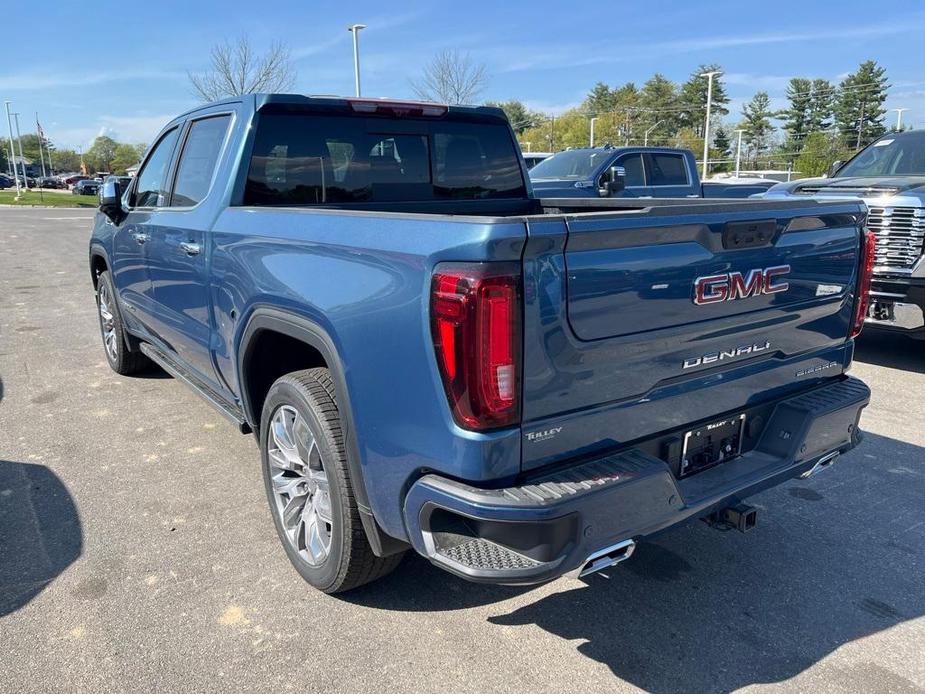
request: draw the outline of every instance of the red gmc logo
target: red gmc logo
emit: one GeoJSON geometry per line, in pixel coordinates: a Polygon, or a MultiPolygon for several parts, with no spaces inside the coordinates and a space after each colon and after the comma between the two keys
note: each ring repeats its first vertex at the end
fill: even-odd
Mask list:
{"type": "Polygon", "coordinates": [[[745,275],[739,272],[734,272],[700,277],[695,280],[693,302],[698,305],[703,305],[736,300],[758,295],[779,293],[789,290],[789,283],[777,279],[791,272],[789,264],[762,269],[752,269],[745,275]]]}

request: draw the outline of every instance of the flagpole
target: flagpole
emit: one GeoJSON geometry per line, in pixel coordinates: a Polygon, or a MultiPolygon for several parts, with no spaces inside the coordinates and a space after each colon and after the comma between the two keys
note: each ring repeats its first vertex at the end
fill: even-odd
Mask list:
{"type": "Polygon", "coordinates": [[[47,175],[46,173],[42,142],[44,138],[43,137],[41,127],[38,119],[38,115],[36,111],[35,116],[36,120],[38,141],[42,171],[42,175],[44,179],[47,175]]]}

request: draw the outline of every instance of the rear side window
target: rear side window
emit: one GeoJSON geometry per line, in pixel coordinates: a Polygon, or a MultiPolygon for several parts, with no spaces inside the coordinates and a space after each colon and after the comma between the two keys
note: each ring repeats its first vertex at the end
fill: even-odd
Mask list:
{"type": "Polygon", "coordinates": [[[137,181],[131,206],[144,207],[163,206],[166,202],[166,174],[178,136],[179,129],[175,127],[169,131],[158,141],[137,177],[137,181]]]}
{"type": "Polygon", "coordinates": [[[654,153],[650,155],[649,185],[658,186],[688,185],[689,181],[685,161],[682,156],[662,153],[654,153]]]}
{"type": "Polygon", "coordinates": [[[202,200],[208,192],[230,119],[229,115],[200,119],[192,122],[180,157],[170,206],[194,206],[202,200]]]}
{"type": "Polygon", "coordinates": [[[244,205],[314,205],[397,201],[462,200],[527,197],[519,157],[507,126],[501,123],[442,120],[377,118],[348,114],[335,116],[292,114],[262,114],[259,119],[244,197],[244,205]]]}

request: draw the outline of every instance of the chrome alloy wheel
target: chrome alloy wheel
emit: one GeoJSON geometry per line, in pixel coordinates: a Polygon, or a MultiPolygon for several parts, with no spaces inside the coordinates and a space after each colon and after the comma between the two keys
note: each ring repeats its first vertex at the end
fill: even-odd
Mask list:
{"type": "Polygon", "coordinates": [[[270,421],[267,444],[274,506],[290,546],[309,565],[316,566],[321,565],[330,553],[333,524],[329,483],[316,440],[301,414],[292,406],[284,405],[276,410],[270,421]]]}
{"type": "Polygon", "coordinates": [[[115,362],[118,358],[118,337],[115,325],[113,311],[114,310],[113,301],[107,284],[101,282],[99,287],[98,298],[98,306],[105,349],[111,361],[115,362]]]}

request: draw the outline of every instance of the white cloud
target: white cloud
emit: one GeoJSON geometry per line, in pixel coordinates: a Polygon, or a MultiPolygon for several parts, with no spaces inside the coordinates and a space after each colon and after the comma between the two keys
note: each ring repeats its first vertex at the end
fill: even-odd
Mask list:
{"type": "Polygon", "coordinates": [[[37,71],[14,74],[0,75],[0,91],[31,91],[89,86],[111,82],[128,80],[135,81],[163,79],[168,80],[185,79],[187,74],[175,71],[153,70],[97,71],[82,73],[65,73],[52,69],[46,71],[37,71]]]}
{"type": "Polygon", "coordinates": [[[164,125],[177,115],[176,113],[157,115],[120,116],[105,115],[98,117],[92,125],[64,129],[46,132],[57,147],[87,149],[97,136],[106,135],[120,142],[135,143],[150,143],[164,125]]]}

